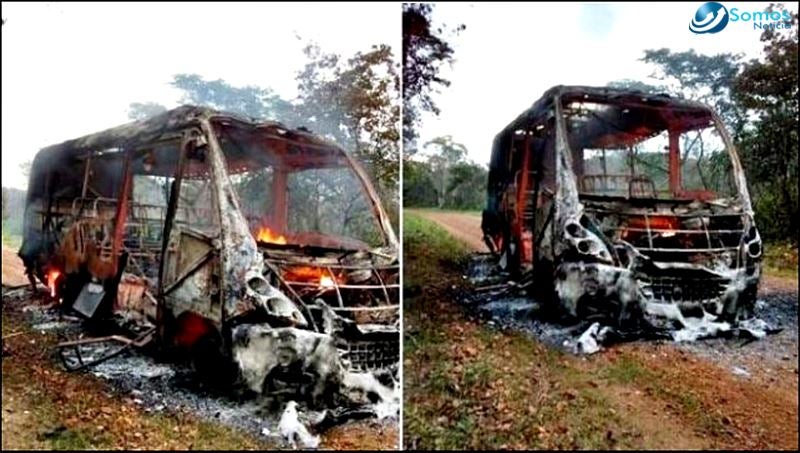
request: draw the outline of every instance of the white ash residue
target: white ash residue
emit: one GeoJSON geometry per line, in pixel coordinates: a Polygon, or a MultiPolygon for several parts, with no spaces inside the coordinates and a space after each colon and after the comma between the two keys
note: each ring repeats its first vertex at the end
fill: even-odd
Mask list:
{"type": "MultiPolygon", "coordinates": [[[[132,348],[119,355],[89,368],[85,372],[105,381],[112,390],[138,405],[146,412],[188,413],[208,421],[217,422],[257,436],[263,436],[277,443],[281,441],[279,423],[282,411],[268,408],[264,399],[240,396],[234,392],[223,392],[201,382],[194,371],[187,366],[156,359],[152,351],[132,348]]],[[[63,315],[57,307],[44,307],[37,304],[30,292],[18,291],[9,298],[4,290],[4,302],[20,304],[30,324],[47,333],[57,335],[64,340],[91,337],[80,319],[63,315]]],[[[400,401],[398,384],[394,389],[389,386],[372,387],[371,392],[382,395],[377,401],[363,405],[363,409],[341,408],[325,411],[312,410],[301,405],[296,407],[300,421],[312,428],[327,415],[335,414],[334,420],[346,420],[349,412],[367,414],[360,418],[377,418],[376,423],[398,423],[400,401]]],[[[84,363],[100,357],[123,345],[113,342],[106,342],[81,346],[81,352],[84,363]]]]}
{"type": "Polygon", "coordinates": [[[691,344],[696,349],[719,349],[720,342],[736,343],[736,339],[748,341],[757,340],[768,341],[779,332],[792,338],[796,351],[797,327],[797,306],[795,293],[793,303],[787,303],[783,295],[774,295],[757,300],[754,318],[740,321],[734,325],[704,311],[699,315],[686,315],[676,306],[671,304],[649,303],[644,306],[644,317],[635,328],[624,332],[591,320],[567,320],[546,309],[547,304],[532,297],[501,273],[491,267],[492,262],[489,256],[483,254],[475,256],[464,278],[476,289],[464,290],[456,297],[478,317],[488,320],[489,325],[526,332],[547,344],[572,353],[591,354],[602,350],[604,346],[620,341],[645,340],[672,341],[682,346],[691,344]]]}

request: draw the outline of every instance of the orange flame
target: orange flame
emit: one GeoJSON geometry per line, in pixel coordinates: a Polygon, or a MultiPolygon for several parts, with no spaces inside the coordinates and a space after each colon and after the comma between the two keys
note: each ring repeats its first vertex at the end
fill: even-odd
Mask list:
{"type": "Polygon", "coordinates": [[[259,228],[259,229],[256,235],[257,242],[273,243],[278,244],[287,244],[287,241],[285,237],[274,232],[268,227],[263,226],[259,228]]]}
{"type": "Polygon", "coordinates": [[[319,280],[320,287],[327,288],[334,287],[335,283],[333,278],[329,276],[325,275],[324,275],[320,277],[320,282],[319,280]]]}
{"type": "Polygon", "coordinates": [[[334,287],[336,283],[342,283],[342,279],[331,274],[326,269],[310,266],[293,266],[283,271],[283,277],[290,281],[313,283],[317,283],[322,288],[330,288],[334,287]]]}
{"type": "Polygon", "coordinates": [[[54,298],[56,295],[56,280],[60,277],[61,273],[58,269],[53,269],[48,272],[46,279],[47,281],[47,285],[50,290],[50,296],[54,298]]]}
{"type": "MultiPolygon", "coordinates": [[[[649,227],[650,229],[661,230],[660,232],[662,237],[671,237],[675,235],[675,230],[679,229],[679,221],[676,217],[668,216],[654,216],[649,218],[641,217],[631,217],[628,222],[627,226],[631,228],[645,229],[649,227]]],[[[624,239],[628,237],[630,232],[628,230],[624,230],[621,237],[624,239]]]]}

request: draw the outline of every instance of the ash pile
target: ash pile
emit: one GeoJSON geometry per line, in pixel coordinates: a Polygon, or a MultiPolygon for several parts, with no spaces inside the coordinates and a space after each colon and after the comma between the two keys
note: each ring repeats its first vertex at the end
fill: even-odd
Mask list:
{"type": "Polygon", "coordinates": [[[497,257],[491,254],[476,254],[471,257],[463,278],[471,288],[460,295],[461,303],[490,325],[529,333],[548,345],[576,354],[592,354],[616,343],[643,340],[659,340],[687,344],[702,340],[743,339],[744,344],[784,330],[797,321],[797,310],[784,303],[781,294],[756,301],[752,317],[730,321],[708,312],[701,307],[687,307],[648,297],[640,288],[638,301],[639,309],[622,322],[613,315],[613,309],[606,312],[597,307],[580,317],[572,315],[559,305],[556,298],[548,298],[535,289],[533,279],[525,276],[515,279],[500,267],[497,257]]]}
{"type": "MultiPolygon", "coordinates": [[[[3,304],[16,305],[25,315],[33,330],[56,335],[61,341],[55,354],[65,369],[88,373],[107,382],[114,391],[131,400],[149,413],[182,411],[259,436],[264,436],[281,445],[294,448],[319,448],[321,434],[333,427],[350,421],[365,420],[375,425],[398,423],[400,399],[399,369],[398,365],[367,371],[355,371],[347,362],[346,355],[333,344],[315,339],[308,344],[317,346],[307,358],[307,362],[317,361],[316,367],[328,369],[328,374],[321,379],[314,373],[297,369],[298,361],[290,360],[290,368],[277,364],[263,383],[282,387],[257,392],[250,389],[245,376],[240,375],[231,383],[220,382],[219,375],[201,375],[195,363],[164,354],[149,338],[154,326],[145,320],[117,313],[102,322],[85,318],[50,299],[48,293],[24,287],[11,290],[3,289],[3,304]],[[294,382],[293,386],[287,385],[286,380],[294,382]]],[[[259,343],[272,336],[253,331],[238,335],[238,347],[264,347],[259,343]]],[[[281,353],[292,354],[284,349],[281,353]]]]}

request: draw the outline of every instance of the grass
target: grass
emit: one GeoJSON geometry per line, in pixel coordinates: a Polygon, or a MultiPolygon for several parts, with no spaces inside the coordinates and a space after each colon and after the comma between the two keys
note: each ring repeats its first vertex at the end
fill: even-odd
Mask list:
{"type": "Polygon", "coordinates": [[[21,246],[22,242],[22,236],[17,234],[12,234],[8,233],[4,226],[2,234],[2,244],[6,247],[12,248],[16,251],[21,246]]]}
{"type": "Polygon", "coordinates": [[[621,348],[610,353],[581,358],[544,345],[521,332],[496,330],[485,324],[473,321],[452,301],[470,286],[460,277],[469,251],[437,225],[411,212],[404,214],[404,318],[406,327],[404,357],[404,441],[407,448],[432,449],[646,449],[701,448],[737,445],[716,401],[700,390],[705,383],[702,372],[697,379],[683,372],[697,372],[681,363],[653,361],[652,349],[621,348]]]}
{"type": "Polygon", "coordinates": [[[407,448],[461,449],[466,448],[494,449],[507,448],[609,448],[613,446],[634,446],[632,437],[626,435],[612,441],[606,437],[609,430],[619,431],[619,419],[606,413],[607,400],[586,382],[593,376],[575,367],[575,361],[561,352],[544,346],[521,333],[496,331],[484,325],[471,322],[449,301],[453,286],[464,286],[460,276],[469,251],[437,225],[407,211],[404,216],[404,283],[406,290],[404,369],[405,387],[404,429],[407,448]]]}
{"type": "Polygon", "coordinates": [[[763,262],[765,273],[779,277],[797,279],[798,271],[798,247],[788,242],[776,242],[763,245],[764,249],[763,262]]]}
{"type": "Polygon", "coordinates": [[[10,308],[4,306],[2,321],[3,336],[18,332],[23,333],[4,341],[11,354],[3,358],[3,447],[68,450],[135,448],[140,449],[262,449],[274,447],[263,440],[225,426],[199,419],[183,412],[146,414],[136,405],[110,390],[106,383],[88,374],[65,372],[52,362],[52,348],[56,340],[52,334],[44,335],[28,327],[22,315],[10,312],[10,308]],[[10,421],[9,417],[21,417],[15,422],[10,421]],[[13,412],[6,411],[13,406],[13,412]]]}
{"type": "Polygon", "coordinates": [[[603,377],[614,383],[625,384],[630,384],[639,381],[651,381],[655,378],[650,371],[642,366],[638,361],[628,357],[622,357],[603,370],[603,377]]]}
{"type": "MultiPolygon", "coordinates": [[[[443,279],[435,278],[446,269],[453,270],[458,269],[463,265],[469,254],[468,248],[461,242],[452,237],[442,228],[438,225],[417,215],[405,212],[403,222],[403,263],[404,308],[408,308],[414,304],[420,294],[426,286],[440,284],[443,279]]],[[[437,339],[437,334],[430,335],[423,334],[418,338],[414,338],[404,343],[413,349],[420,346],[414,342],[427,342],[437,339]]]]}

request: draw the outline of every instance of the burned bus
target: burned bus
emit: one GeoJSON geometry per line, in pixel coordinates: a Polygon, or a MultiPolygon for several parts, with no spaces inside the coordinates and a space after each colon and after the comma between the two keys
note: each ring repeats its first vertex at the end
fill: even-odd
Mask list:
{"type": "Polygon", "coordinates": [[[159,115],[45,148],[38,153],[32,165],[24,221],[24,238],[19,252],[34,287],[36,278],[46,285],[52,300],[92,321],[121,317],[151,326],[157,349],[186,358],[202,373],[232,377],[256,392],[274,391],[279,382],[313,382],[313,395],[322,395],[326,383],[337,382],[345,372],[379,370],[397,366],[399,353],[399,268],[396,236],[380,200],[364,169],[339,147],[305,129],[292,129],[276,122],[262,122],[201,107],[183,106],[159,115]]]}
{"type": "Polygon", "coordinates": [[[519,280],[530,282],[531,290],[569,318],[596,317],[620,326],[646,312],[693,314],[732,321],[751,317],[759,281],[762,244],[755,224],[744,172],[734,147],[718,115],[704,104],[659,94],[647,94],[637,91],[576,86],[559,86],[552,88],[496,136],[493,147],[482,228],[487,246],[496,254],[501,267],[519,280]]]}

